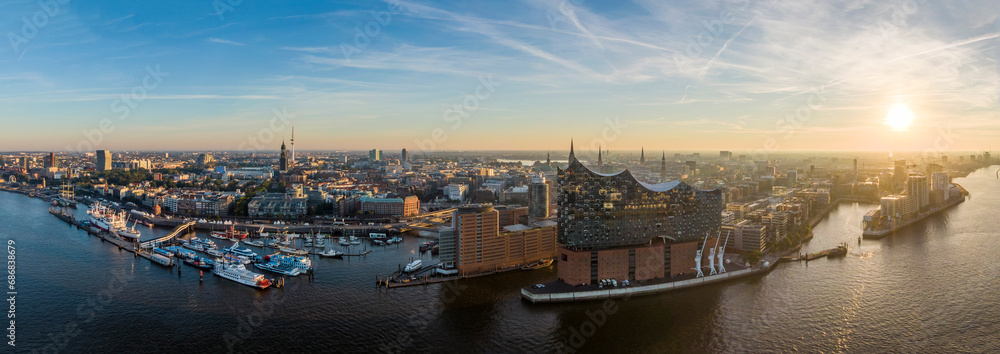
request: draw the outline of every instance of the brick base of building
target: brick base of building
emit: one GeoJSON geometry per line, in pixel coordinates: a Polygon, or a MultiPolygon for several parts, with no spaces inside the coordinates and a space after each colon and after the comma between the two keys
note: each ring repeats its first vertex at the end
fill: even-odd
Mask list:
{"type": "MultiPolygon", "coordinates": [[[[573,285],[591,285],[603,279],[641,281],[671,277],[695,273],[695,259],[700,243],[696,241],[666,244],[654,242],[648,245],[598,250],[573,250],[562,246],[558,246],[558,278],[566,283],[573,285]]],[[[702,264],[707,266],[709,251],[706,249],[702,257],[702,264]]],[[[708,246],[714,245],[715,238],[708,240],[708,246]]]]}

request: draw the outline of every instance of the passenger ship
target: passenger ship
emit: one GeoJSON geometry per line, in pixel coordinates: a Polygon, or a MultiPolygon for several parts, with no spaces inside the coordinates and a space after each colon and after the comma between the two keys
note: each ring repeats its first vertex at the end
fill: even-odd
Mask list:
{"type": "Polygon", "coordinates": [[[141,232],[127,225],[127,215],[123,212],[117,212],[97,202],[96,202],[86,211],[90,216],[90,222],[92,226],[102,231],[106,231],[126,239],[139,239],[141,232]]]}
{"type": "Polygon", "coordinates": [[[264,277],[264,275],[247,270],[243,264],[224,261],[220,259],[215,262],[215,266],[212,272],[216,275],[235,282],[261,289],[267,288],[272,284],[270,280],[264,277]]]}

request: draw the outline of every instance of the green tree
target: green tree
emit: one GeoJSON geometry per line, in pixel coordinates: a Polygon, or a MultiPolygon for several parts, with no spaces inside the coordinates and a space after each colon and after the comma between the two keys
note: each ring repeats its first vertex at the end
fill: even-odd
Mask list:
{"type": "Polygon", "coordinates": [[[756,250],[755,251],[751,251],[743,252],[742,256],[745,261],[752,265],[754,265],[760,261],[760,260],[763,256],[761,252],[762,251],[756,250]]]}

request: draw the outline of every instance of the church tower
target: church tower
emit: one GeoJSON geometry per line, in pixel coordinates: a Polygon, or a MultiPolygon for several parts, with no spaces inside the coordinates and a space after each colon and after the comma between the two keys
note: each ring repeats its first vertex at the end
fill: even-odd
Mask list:
{"type": "Polygon", "coordinates": [[[283,141],[281,148],[279,162],[279,170],[282,171],[287,171],[289,166],[288,165],[288,159],[285,142],[283,141]]]}

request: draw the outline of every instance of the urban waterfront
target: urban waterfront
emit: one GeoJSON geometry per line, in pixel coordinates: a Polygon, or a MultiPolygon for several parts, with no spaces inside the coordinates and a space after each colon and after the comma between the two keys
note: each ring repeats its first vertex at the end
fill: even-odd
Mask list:
{"type": "MultiPolygon", "coordinates": [[[[861,218],[874,205],[841,203],[814,230],[815,236],[801,251],[812,252],[849,242],[848,257],[782,264],[765,276],[669,293],[617,300],[532,306],[519,298],[520,287],[555,279],[555,268],[526,272],[518,271],[448,283],[379,291],[374,284],[375,276],[392,272],[413,256],[424,239],[407,234],[402,245],[379,248],[365,258],[315,259],[316,276],[289,278],[285,288],[259,291],[206,274],[200,284],[197,269],[181,265],[181,273],[130,254],[72,227],[48,214],[48,203],[19,194],[0,193],[0,233],[18,244],[18,349],[60,349],[64,351],[155,351],[159,352],[250,351],[365,352],[395,350],[406,352],[485,351],[497,352],[613,351],[759,352],[763,351],[934,352],[958,351],[989,352],[1000,350],[1000,304],[983,297],[1000,291],[1000,267],[991,261],[1000,250],[993,239],[999,234],[994,220],[1000,201],[1000,185],[991,166],[954,180],[972,193],[969,201],[881,240],[859,242],[861,218]]],[[[166,234],[167,229],[155,229],[151,234],[166,234]]]]}

